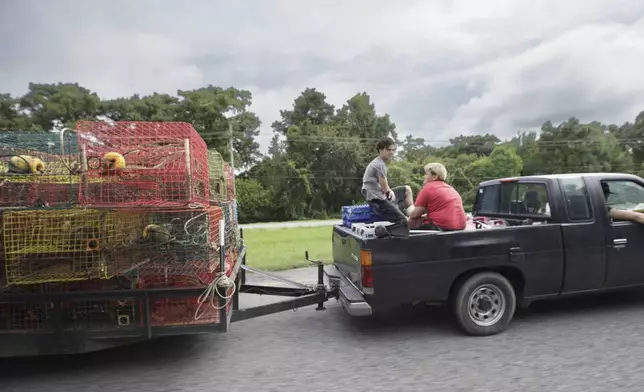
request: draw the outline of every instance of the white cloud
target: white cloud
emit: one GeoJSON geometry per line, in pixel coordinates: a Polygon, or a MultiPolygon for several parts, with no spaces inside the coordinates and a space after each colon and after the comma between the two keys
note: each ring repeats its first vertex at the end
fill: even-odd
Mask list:
{"type": "Polygon", "coordinates": [[[401,133],[411,133],[434,141],[447,139],[461,133],[493,133],[506,138],[520,129],[539,127],[547,118],[557,122],[569,117],[619,123],[633,119],[644,106],[644,78],[641,71],[644,59],[644,3],[638,1],[570,0],[565,2],[510,0],[411,0],[403,2],[368,0],[311,2],[294,0],[229,2],[201,0],[182,2],[155,0],[66,1],[46,2],[26,0],[0,5],[0,91],[23,94],[29,82],[76,81],[106,97],[162,92],[171,93],[208,84],[248,88],[254,95],[253,109],[263,121],[263,145],[270,139],[270,124],[279,117],[279,110],[291,107],[293,99],[306,87],[317,87],[338,107],[354,93],[365,91],[371,94],[379,113],[389,112],[401,133]],[[15,34],[16,28],[29,25],[21,34],[15,34]]]}

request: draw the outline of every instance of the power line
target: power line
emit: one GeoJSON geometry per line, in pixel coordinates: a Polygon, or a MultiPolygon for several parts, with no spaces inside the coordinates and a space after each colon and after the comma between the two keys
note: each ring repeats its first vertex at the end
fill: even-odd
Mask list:
{"type": "MultiPolygon", "coordinates": [[[[606,140],[597,140],[578,138],[577,139],[555,140],[543,140],[539,139],[528,143],[509,140],[492,144],[484,142],[474,142],[458,145],[453,145],[450,141],[440,140],[426,140],[425,145],[421,147],[432,147],[432,144],[440,144],[451,143],[447,146],[441,147],[474,147],[478,146],[482,147],[491,148],[502,145],[516,145],[520,147],[532,144],[548,146],[547,145],[572,145],[577,144],[581,145],[588,144],[603,144],[609,142],[614,142],[620,144],[642,143],[644,148],[644,138],[614,138],[606,140]]],[[[350,144],[361,143],[366,144],[370,142],[376,143],[380,138],[353,137],[347,136],[300,135],[290,135],[284,140],[279,141],[283,143],[298,142],[298,141],[322,144],[350,144]]],[[[202,137],[208,134],[201,134],[202,137]]],[[[403,144],[399,142],[399,146],[403,144]]]]}

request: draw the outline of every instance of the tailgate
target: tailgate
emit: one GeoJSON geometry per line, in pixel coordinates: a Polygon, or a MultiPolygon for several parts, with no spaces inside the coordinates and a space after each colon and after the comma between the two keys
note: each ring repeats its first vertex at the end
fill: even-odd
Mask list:
{"type": "Polygon", "coordinates": [[[339,225],[334,225],[332,242],[333,260],[336,266],[357,288],[361,289],[361,280],[360,251],[364,243],[361,236],[347,228],[339,225]]]}

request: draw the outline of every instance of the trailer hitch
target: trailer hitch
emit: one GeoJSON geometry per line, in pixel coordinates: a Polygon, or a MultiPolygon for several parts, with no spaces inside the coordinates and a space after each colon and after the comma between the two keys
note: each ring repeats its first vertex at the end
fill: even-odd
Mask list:
{"type": "Polygon", "coordinates": [[[324,303],[331,297],[337,296],[335,289],[328,290],[324,282],[324,262],[317,260],[310,260],[308,251],[305,251],[305,259],[317,267],[317,282],[313,284],[305,284],[288,279],[269,272],[263,271],[249,266],[245,264],[240,265],[241,270],[257,274],[269,279],[280,282],[287,286],[250,284],[244,283],[239,289],[240,293],[265,295],[294,298],[292,300],[279,302],[242,309],[235,309],[232,315],[231,321],[235,322],[288,310],[295,310],[300,307],[317,304],[316,311],[326,310],[324,303]]]}
{"type": "MultiPolygon", "coordinates": [[[[324,282],[324,265],[322,261],[318,260],[310,260],[308,250],[305,250],[305,259],[313,264],[317,265],[317,284],[316,288],[319,293],[323,293],[328,294],[324,282]]],[[[324,301],[317,303],[316,311],[325,310],[324,301]]]]}

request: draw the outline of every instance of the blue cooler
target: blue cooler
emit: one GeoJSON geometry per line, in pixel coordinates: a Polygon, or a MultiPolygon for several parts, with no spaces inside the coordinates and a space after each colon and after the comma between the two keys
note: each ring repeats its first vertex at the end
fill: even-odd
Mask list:
{"type": "Polygon", "coordinates": [[[371,223],[380,218],[372,211],[371,207],[367,204],[361,204],[363,205],[343,206],[342,209],[342,216],[343,226],[351,228],[352,223],[371,223]]]}

